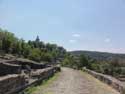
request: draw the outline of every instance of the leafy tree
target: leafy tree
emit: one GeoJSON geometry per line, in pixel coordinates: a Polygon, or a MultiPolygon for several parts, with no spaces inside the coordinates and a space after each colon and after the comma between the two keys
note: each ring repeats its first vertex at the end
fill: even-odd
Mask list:
{"type": "Polygon", "coordinates": [[[33,48],[35,49],[32,49],[29,55],[29,59],[40,62],[41,58],[41,54],[39,49],[37,48],[33,48]]]}
{"type": "Polygon", "coordinates": [[[14,34],[9,32],[5,30],[0,29],[0,50],[6,53],[14,54],[15,55],[19,55],[17,56],[28,58],[36,61],[40,61],[39,62],[43,60],[46,61],[55,61],[55,63],[57,59],[61,57],[62,59],[65,56],[66,52],[66,50],[62,47],[57,46],[56,44],[52,44],[48,43],[46,44],[40,40],[39,36],[38,35],[34,41],[29,40],[27,43],[26,41],[22,39],[18,39],[14,34]]]}
{"type": "Polygon", "coordinates": [[[72,67],[73,68],[75,64],[75,62],[74,58],[70,55],[66,55],[66,56],[63,61],[62,64],[62,66],[72,67]]]}
{"type": "Polygon", "coordinates": [[[89,64],[88,60],[85,55],[81,54],[83,55],[80,55],[79,61],[78,64],[78,68],[87,67],[89,66],[89,64]]]}

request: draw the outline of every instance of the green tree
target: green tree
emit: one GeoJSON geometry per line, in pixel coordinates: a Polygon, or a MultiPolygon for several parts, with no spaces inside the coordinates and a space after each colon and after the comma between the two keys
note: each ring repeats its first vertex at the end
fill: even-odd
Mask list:
{"type": "Polygon", "coordinates": [[[73,56],[69,54],[67,54],[64,59],[61,65],[64,66],[74,68],[78,67],[76,65],[76,62],[73,56]]]}
{"type": "Polygon", "coordinates": [[[22,39],[18,39],[14,34],[9,32],[5,30],[0,29],[0,50],[3,52],[12,54],[17,55],[21,57],[23,57],[31,59],[37,61],[43,61],[41,60],[52,62],[52,61],[56,61],[57,59],[61,57],[61,58],[65,56],[66,52],[66,50],[62,47],[57,46],[56,44],[52,44],[48,43],[46,44],[40,40],[39,36],[38,35],[34,41],[29,40],[27,43],[26,41],[22,39]]]}
{"type": "Polygon", "coordinates": [[[39,62],[41,61],[41,53],[39,49],[37,48],[33,48],[35,49],[32,49],[29,55],[29,59],[39,62]]]}
{"type": "Polygon", "coordinates": [[[89,61],[87,57],[86,56],[82,54],[81,56],[80,54],[79,61],[77,64],[78,68],[80,69],[84,67],[90,68],[90,66],[91,66],[89,61]]]}

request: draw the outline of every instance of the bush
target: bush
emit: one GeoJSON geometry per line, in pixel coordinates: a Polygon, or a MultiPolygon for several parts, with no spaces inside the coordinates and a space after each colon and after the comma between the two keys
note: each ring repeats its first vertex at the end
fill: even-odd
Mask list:
{"type": "Polygon", "coordinates": [[[40,50],[37,48],[33,49],[32,49],[29,55],[29,59],[39,62],[40,62],[41,58],[40,50]]]}

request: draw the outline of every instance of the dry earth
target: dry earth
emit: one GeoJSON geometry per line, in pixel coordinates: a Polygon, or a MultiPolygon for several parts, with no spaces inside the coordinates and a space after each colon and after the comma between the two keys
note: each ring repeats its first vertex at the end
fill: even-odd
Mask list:
{"type": "Polygon", "coordinates": [[[68,68],[62,68],[62,72],[59,74],[58,78],[54,81],[45,89],[45,88],[43,89],[41,88],[34,92],[33,94],[119,94],[119,93],[107,85],[101,82],[90,75],[86,73],[79,71],[68,68]]]}

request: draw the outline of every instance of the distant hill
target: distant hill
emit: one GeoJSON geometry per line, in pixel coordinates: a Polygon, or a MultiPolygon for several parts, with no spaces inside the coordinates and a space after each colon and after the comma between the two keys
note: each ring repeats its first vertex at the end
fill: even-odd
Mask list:
{"type": "Polygon", "coordinates": [[[125,54],[117,54],[104,52],[90,51],[72,51],[68,52],[70,53],[74,56],[78,56],[82,54],[83,54],[90,57],[91,58],[95,59],[99,61],[107,61],[111,60],[115,58],[119,59],[123,61],[125,61],[125,54]]]}

